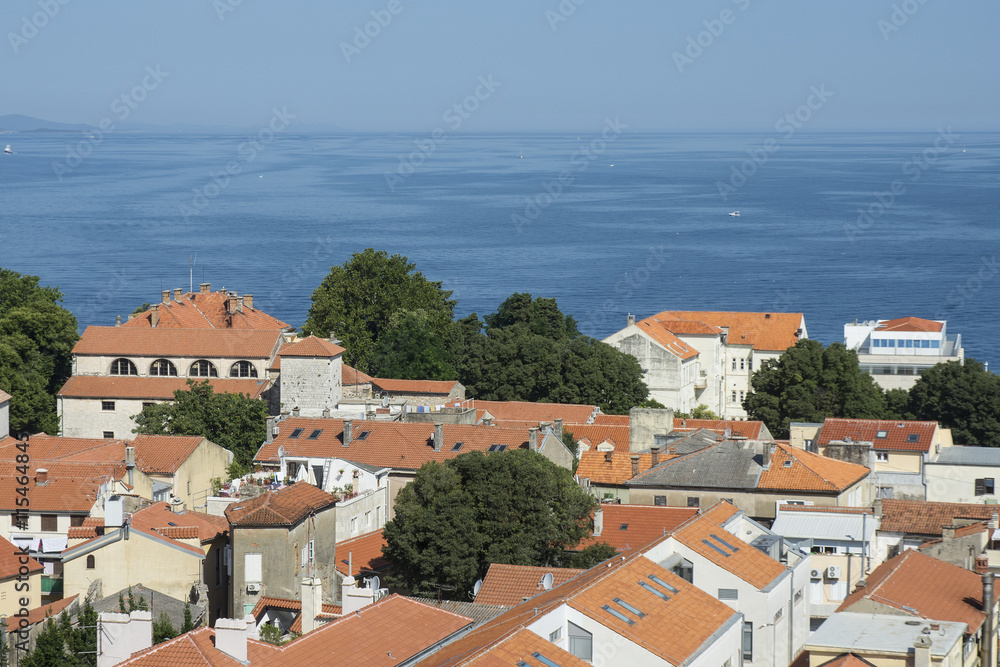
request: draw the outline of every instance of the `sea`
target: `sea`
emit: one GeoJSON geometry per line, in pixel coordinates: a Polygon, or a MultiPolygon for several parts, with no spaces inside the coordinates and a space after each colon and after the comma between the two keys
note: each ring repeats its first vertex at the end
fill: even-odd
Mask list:
{"type": "Polygon", "coordinates": [[[948,334],[961,334],[967,357],[1000,362],[1000,263],[1000,134],[964,133],[945,127],[923,133],[737,134],[643,134],[609,126],[588,134],[309,134],[268,130],[224,134],[132,132],[21,132],[0,136],[15,154],[0,156],[0,267],[39,276],[42,284],[58,287],[81,325],[112,325],[144,302],[157,302],[163,289],[198,287],[203,282],[255,296],[255,306],[297,327],[306,320],[312,293],[330,269],[368,247],[405,255],[425,276],[452,291],[458,315],[487,314],[516,291],[555,299],[587,335],[602,338],[623,327],[630,312],[640,318],[665,310],[724,310],[804,313],[808,335],[825,343],[842,340],[844,323],[907,316],[947,320],[948,334]]]}

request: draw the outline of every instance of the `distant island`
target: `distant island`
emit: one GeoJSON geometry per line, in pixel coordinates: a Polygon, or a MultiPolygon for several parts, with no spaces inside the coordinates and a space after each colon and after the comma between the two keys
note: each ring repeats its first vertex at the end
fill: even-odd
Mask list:
{"type": "MultiPolygon", "coordinates": [[[[0,115],[0,133],[29,132],[90,132],[98,130],[96,126],[84,123],[63,123],[17,114],[0,115]]],[[[159,125],[143,123],[129,123],[115,122],[115,132],[159,132],[227,134],[256,131],[256,127],[209,126],[181,123],[166,125],[159,125]]],[[[351,133],[351,131],[332,124],[320,123],[293,123],[289,128],[295,132],[330,133],[336,134],[351,133]]]]}

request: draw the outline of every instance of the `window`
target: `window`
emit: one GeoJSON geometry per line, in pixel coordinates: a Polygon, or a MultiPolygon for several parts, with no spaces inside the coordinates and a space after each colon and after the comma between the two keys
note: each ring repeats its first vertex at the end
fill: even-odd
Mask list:
{"type": "Polygon", "coordinates": [[[910,443],[915,443],[919,442],[919,438],[920,438],[919,434],[913,433],[907,435],[907,442],[910,443]]]}
{"type": "Polygon", "coordinates": [[[103,431],[103,438],[106,439],[114,439],[115,435],[113,431],[103,431]]]}
{"type": "Polygon", "coordinates": [[[931,341],[931,348],[936,348],[934,349],[940,348],[940,341],[936,340],[932,340],[934,341],[931,341]]]}
{"type": "Polygon", "coordinates": [[[295,428],[289,436],[289,439],[295,439],[299,438],[304,429],[300,428],[295,428]]]}
{"type": "Polygon", "coordinates": [[[700,497],[687,497],[687,507],[700,507],[700,497]]]}
{"type": "Polygon", "coordinates": [[[366,511],[365,516],[365,526],[367,527],[371,527],[371,511],[366,511]]]}
{"type": "Polygon", "coordinates": [[[693,583],[693,563],[683,558],[683,560],[672,568],[671,567],[671,572],[689,583],[693,583]]]}
{"type": "Polygon", "coordinates": [[[907,349],[913,347],[913,340],[909,340],[909,339],[905,341],[907,349]]]}
{"type": "Polygon", "coordinates": [[[76,515],[78,516],[70,516],[70,523],[71,527],[79,527],[83,526],[85,517],[76,515]]]}
{"type": "Polygon", "coordinates": [[[313,562],[315,557],[314,550],[314,539],[310,539],[308,547],[308,556],[309,562],[313,562]]]}
{"type": "Polygon", "coordinates": [[[777,621],[781,619],[783,615],[783,608],[781,608],[774,614],[773,621],[777,621]]]}
{"type": "Polygon", "coordinates": [[[371,432],[367,430],[359,432],[361,433],[356,438],[357,441],[363,441],[367,439],[371,432]]]}
{"type": "Polygon", "coordinates": [[[110,372],[111,375],[125,375],[134,376],[138,375],[136,366],[129,360],[124,358],[120,358],[112,361],[110,372]]]}
{"type": "Polygon", "coordinates": [[[218,377],[218,373],[214,365],[210,362],[206,360],[198,360],[192,364],[189,375],[193,377],[218,377]]]}
{"type": "Polygon", "coordinates": [[[735,358],[733,358],[732,363],[732,370],[737,370],[737,359],[735,358]]]}
{"type": "Polygon", "coordinates": [[[258,553],[248,553],[244,555],[244,578],[247,583],[262,583],[262,554],[258,553]]]}
{"type": "Polygon", "coordinates": [[[740,397],[740,401],[741,405],[744,401],[745,399],[745,391],[740,390],[742,391],[739,392],[740,397]]]}
{"type": "Polygon", "coordinates": [[[588,661],[593,661],[593,634],[571,622],[568,622],[568,648],[569,652],[578,658],[588,661]]]}
{"type": "Polygon", "coordinates": [[[58,530],[58,517],[54,514],[41,514],[41,531],[51,531],[53,532],[58,530]]]}
{"type": "Polygon", "coordinates": [[[560,627],[554,631],[549,634],[549,641],[554,643],[560,639],[562,634],[562,628],[560,627]]]}
{"type": "Polygon", "coordinates": [[[115,401],[102,401],[101,403],[102,411],[115,411],[115,401]]]}
{"type": "Polygon", "coordinates": [[[462,447],[464,443],[465,442],[456,442],[456,444],[452,447],[452,451],[459,451],[462,447]]]}
{"type": "Polygon", "coordinates": [[[888,452],[882,452],[880,451],[875,453],[877,463],[878,462],[887,462],[889,458],[888,452]]]}
{"type": "Polygon", "coordinates": [[[721,600],[738,600],[738,589],[733,589],[719,588],[718,591],[718,598],[721,602],[721,600]]]}
{"type": "Polygon", "coordinates": [[[191,484],[190,480],[188,481],[187,482],[187,495],[191,496],[191,484]]]}
{"type": "Polygon", "coordinates": [[[488,447],[488,452],[501,452],[506,451],[507,445],[493,444],[488,447]]]}
{"type": "Polygon", "coordinates": [[[731,402],[735,403],[737,400],[737,393],[734,389],[731,393],[731,402]]]}
{"type": "Polygon", "coordinates": [[[922,340],[921,343],[921,348],[930,348],[931,346],[931,341],[929,340],[922,340]]]}
{"type": "Polygon", "coordinates": [[[876,438],[881,439],[883,439],[887,437],[887,431],[883,430],[877,431],[876,438]]]}
{"type": "Polygon", "coordinates": [[[667,502],[665,501],[667,500],[665,495],[654,495],[654,505],[659,506],[666,506],[667,502]]]}
{"type": "Polygon", "coordinates": [[[323,429],[314,429],[310,434],[307,439],[318,439],[319,437],[322,433],[323,429]]]}
{"type": "Polygon", "coordinates": [[[96,560],[94,555],[88,555],[86,561],[86,569],[91,570],[96,568],[96,560]]]}
{"type": "Polygon", "coordinates": [[[753,623],[750,621],[744,621],[742,639],[742,651],[744,660],[753,661],[753,623]]]}
{"type": "Polygon", "coordinates": [[[744,370],[745,368],[745,359],[740,358],[740,370],[744,370]]]}
{"type": "Polygon", "coordinates": [[[350,526],[350,534],[354,535],[357,531],[357,518],[356,517],[352,518],[351,517],[350,526]]]}
{"type": "Polygon", "coordinates": [[[799,590],[795,592],[793,600],[794,604],[797,604],[801,602],[803,598],[803,591],[804,590],[800,589],[799,590]]]}
{"type": "Polygon", "coordinates": [[[230,371],[230,377],[237,377],[241,378],[250,377],[254,378],[258,377],[257,371],[254,365],[250,361],[242,360],[233,364],[230,371]]]}
{"type": "Polygon", "coordinates": [[[979,496],[986,495],[992,495],[994,492],[994,478],[977,478],[975,481],[975,495],[979,496]]]}
{"type": "Polygon", "coordinates": [[[149,376],[169,376],[173,377],[178,375],[176,367],[173,363],[165,359],[158,359],[151,364],[149,372],[149,376]]]}
{"type": "Polygon", "coordinates": [[[748,358],[747,361],[747,369],[752,371],[753,369],[753,362],[752,358],[748,358]]]}

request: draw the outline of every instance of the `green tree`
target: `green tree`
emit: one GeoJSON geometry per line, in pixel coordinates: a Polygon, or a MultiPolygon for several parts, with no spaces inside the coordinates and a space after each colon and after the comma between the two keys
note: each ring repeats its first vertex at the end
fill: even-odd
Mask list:
{"type": "Polygon", "coordinates": [[[302,332],[323,337],[336,336],[346,349],[344,361],[366,372],[372,371],[372,357],[380,340],[391,328],[393,318],[402,312],[425,311],[432,329],[440,336],[445,335],[452,319],[455,302],[448,299],[452,292],[442,289],[441,283],[427,280],[406,257],[369,249],[355,254],[341,266],[334,266],[312,296],[312,304],[302,332]]]}
{"type": "Polygon", "coordinates": [[[232,476],[239,476],[250,469],[253,457],[266,435],[267,405],[262,401],[242,394],[216,393],[207,380],[199,382],[189,379],[187,383],[188,389],[174,391],[174,402],[149,405],[135,418],[137,426],[134,433],[161,435],[195,435],[202,436],[234,453],[234,460],[231,472],[232,476]]]}
{"type": "Polygon", "coordinates": [[[151,304],[148,302],[144,302],[131,313],[131,315],[138,315],[147,312],[151,308],[151,304]]]}
{"type": "Polygon", "coordinates": [[[387,545],[382,552],[393,562],[398,583],[414,591],[436,593],[463,600],[477,578],[484,576],[489,564],[558,565],[564,558],[564,550],[576,546],[593,529],[590,515],[596,501],[574,482],[571,473],[532,451],[517,450],[486,455],[474,451],[442,463],[432,462],[421,467],[414,481],[400,491],[395,504],[395,518],[384,527],[387,545]]]}
{"type": "Polygon", "coordinates": [[[192,617],[191,607],[189,602],[185,602],[183,617],[183,621],[180,633],[185,634],[195,628],[192,617]]]}
{"type": "Polygon", "coordinates": [[[38,635],[34,650],[21,657],[18,663],[20,667],[80,667],[86,664],[80,657],[70,652],[69,646],[72,640],[73,629],[68,614],[64,611],[58,622],[51,615],[45,620],[43,628],[38,635]]]}
{"type": "Polygon", "coordinates": [[[605,542],[593,544],[578,552],[573,552],[569,553],[565,561],[565,567],[581,569],[588,569],[604,561],[617,555],[617,550],[612,546],[605,542]]]}
{"type": "Polygon", "coordinates": [[[398,314],[391,329],[379,340],[372,355],[371,373],[377,377],[422,380],[456,380],[457,374],[451,362],[451,354],[447,347],[447,339],[441,335],[431,317],[423,310],[398,314]]]}
{"type": "Polygon", "coordinates": [[[80,665],[91,667],[96,666],[97,634],[97,627],[98,616],[89,599],[85,599],[77,618],[77,627],[73,628],[68,641],[69,651],[78,657],[80,665]]]}
{"type": "Polygon", "coordinates": [[[0,389],[12,395],[10,406],[10,427],[12,432],[28,431],[55,434],[59,431],[55,395],[71,374],[71,350],[79,338],[77,321],[73,314],[61,306],[62,294],[58,289],[40,286],[38,277],[0,269],[0,389]]]}
{"type": "Polygon", "coordinates": [[[153,624],[152,633],[153,631],[153,643],[158,644],[173,638],[177,636],[178,634],[166,612],[161,612],[160,616],[153,624]]]}
{"type": "Polygon", "coordinates": [[[280,627],[267,623],[266,623],[260,626],[259,632],[261,641],[271,644],[275,646],[280,646],[286,643],[283,639],[283,632],[280,627]]]}
{"type": "Polygon", "coordinates": [[[869,375],[860,370],[856,353],[839,343],[833,343],[825,348],[816,340],[801,340],[775,360],[767,360],[751,379],[752,390],[743,403],[750,419],[763,421],[776,438],[788,438],[790,421],[822,422],[826,417],[873,419],[886,417],[888,409],[885,394],[869,375]]]}
{"type": "Polygon", "coordinates": [[[939,364],[925,371],[910,390],[908,408],[914,419],[937,421],[944,427],[951,429],[954,442],[967,445],[1000,446],[1000,377],[985,370],[982,364],[968,357],[963,363],[949,362],[939,364]]]}

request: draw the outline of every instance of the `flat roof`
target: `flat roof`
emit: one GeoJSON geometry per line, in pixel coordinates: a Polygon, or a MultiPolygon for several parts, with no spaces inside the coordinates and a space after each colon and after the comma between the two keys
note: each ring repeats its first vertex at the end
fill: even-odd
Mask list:
{"type": "Polygon", "coordinates": [[[1000,466],[1000,448],[972,446],[955,446],[942,448],[941,452],[931,461],[926,462],[930,464],[937,464],[979,466],[1000,466]]]}
{"type": "Polygon", "coordinates": [[[967,626],[963,623],[939,621],[904,616],[846,612],[835,612],[811,636],[805,646],[805,650],[835,650],[839,652],[878,653],[891,653],[906,654],[912,652],[915,643],[919,637],[924,636],[933,640],[930,648],[932,656],[945,657],[961,641],[967,626]],[[936,624],[940,629],[930,630],[931,624],[936,624]]]}

